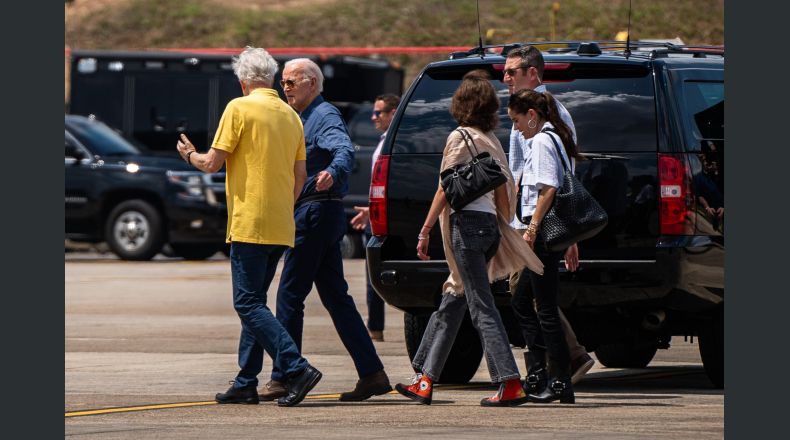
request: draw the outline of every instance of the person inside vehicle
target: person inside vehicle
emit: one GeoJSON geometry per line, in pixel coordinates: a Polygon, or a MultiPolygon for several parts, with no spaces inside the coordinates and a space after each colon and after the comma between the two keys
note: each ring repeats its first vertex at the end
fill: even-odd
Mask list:
{"type": "Polygon", "coordinates": [[[522,181],[521,219],[527,226],[522,238],[534,249],[545,267],[542,275],[533,271],[527,276],[521,276],[513,293],[512,305],[523,329],[529,353],[543,360],[548,353],[549,378],[545,388],[529,395],[529,401],[546,403],[558,400],[562,403],[575,403],[570,371],[570,355],[561,324],[557,299],[558,295],[558,264],[563,252],[552,252],[535,243],[543,218],[551,207],[554,196],[564,177],[565,163],[572,172],[575,162],[570,161],[579,157],[570,127],[561,119],[556,101],[550,93],[523,89],[511,95],[508,106],[508,113],[515,127],[531,143],[525,153],[525,177],[522,181]]]}
{"type": "MultiPolygon", "coordinates": [[[[489,282],[499,279],[506,279],[513,272],[526,267],[537,273],[542,273],[542,265],[526,243],[509,224],[514,214],[517,201],[514,183],[506,163],[507,158],[493,131],[498,121],[499,100],[487,72],[483,70],[474,70],[466,74],[452,98],[450,111],[460,128],[469,134],[479,152],[488,152],[497,161],[508,182],[479,197],[457,212],[449,207],[442,185],[438,186],[423,226],[418,235],[417,256],[423,260],[428,260],[430,233],[438,218],[446,259],[451,273],[443,287],[441,305],[431,316],[412,365],[418,373],[409,385],[397,384],[395,388],[401,394],[424,405],[432,402],[432,384],[439,379],[467,309],[482,342],[492,382],[500,385],[496,395],[481,400],[481,406],[514,406],[527,402],[527,396],[520,381],[520,374],[511,350],[505,328],[495,304],[489,282]]],[[[457,128],[448,136],[441,163],[441,171],[470,161],[472,157],[461,132],[457,128]]]]}

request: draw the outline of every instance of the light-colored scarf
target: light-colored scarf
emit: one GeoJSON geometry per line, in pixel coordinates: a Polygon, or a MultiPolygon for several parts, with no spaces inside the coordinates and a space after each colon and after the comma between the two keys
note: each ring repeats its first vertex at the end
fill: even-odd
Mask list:
{"type": "MultiPolygon", "coordinates": [[[[515,272],[519,272],[526,267],[538,274],[543,274],[543,264],[519,233],[509,225],[515,214],[517,203],[517,192],[512,175],[508,166],[507,158],[499,141],[491,131],[485,133],[475,128],[467,127],[459,127],[466,130],[474,141],[478,153],[487,152],[494,158],[507,178],[508,204],[507,213],[497,210],[497,221],[501,238],[497,251],[488,264],[488,276],[490,282],[508,278],[515,272]]],[[[443,286],[442,292],[459,296],[463,296],[463,286],[452,250],[449,216],[450,208],[449,203],[440,214],[439,219],[444,251],[451,274],[443,286]]],[[[441,171],[460,164],[469,162],[472,158],[469,151],[466,147],[462,135],[455,130],[448,136],[441,164],[441,171]]]]}

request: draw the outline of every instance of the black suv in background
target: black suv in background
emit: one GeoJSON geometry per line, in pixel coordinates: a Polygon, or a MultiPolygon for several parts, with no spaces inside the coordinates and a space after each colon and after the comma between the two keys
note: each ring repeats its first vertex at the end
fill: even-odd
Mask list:
{"type": "MultiPolygon", "coordinates": [[[[672,335],[698,336],[701,356],[708,376],[716,386],[723,387],[724,214],[723,156],[724,48],[686,47],[655,43],[626,52],[625,43],[534,44],[545,49],[545,86],[569,109],[576,126],[580,148],[588,160],[577,163],[576,176],[609,213],[609,225],[597,236],[579,243],[581,264],[577,273],[567,273],[561,264],[560,303],[582,344],[607,367],[645,367],[659,348],[668,348],[672,335]]],[[[387,303],[405,312],[406,350],[413,356],[448,273],[438,228],[433,229],[429,262],[416,258],[417,236],[437,186],[439,165],[446,138],[456,125],[448,110],[453,93],[465,72],[481,68],[489,71],[501,100],[500,123],[495,133],[507,151],[511,124],[506,112],[508,89],[501,81],[506,52],[515,45],[452,54],[450,60],[428,64],[410,87],[396,113],[382,151],[373,170],[370,201],[374,239],[368,244],[367,257],[373,285],[387,303]]],[[[466,382],[476,373],[482,354],[481,344],[467,316],[441,378],[446,382],[466,382]]],[[[507,285],[498,282],[493,289],[512,344],[525,346],[514,319],[507,285]]]]}
{"type": "Polygon", "coordinates": [[[112,251],[124,260],[148,260],[161,251],[165,243],[169,243],[176,255],[189,259],[205,259],[224,247],[227,216],[225,204],[225,173],[207,174],[197,171],[180,159],[145,154],[103,123],[93,119],[80,116],[65,115],[65,238],[75,241],[94,242],[106,241],[112,251]]]}

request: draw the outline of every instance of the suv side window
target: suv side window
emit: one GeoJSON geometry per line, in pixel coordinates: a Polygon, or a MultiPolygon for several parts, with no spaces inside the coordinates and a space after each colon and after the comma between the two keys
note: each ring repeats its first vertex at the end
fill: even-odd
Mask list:
{"type": "MultiPolygon", "coordinates": [[[[440,71],[430,71],[425,73],[411,95],[399,123],[393,143],[392,154],[429,153],[442,154],[447,137],[458,125],[451,115],[449,109],[453,94],[458,87],[463,76],[467,71],[479,66],[474,66],[466,70],[440,71]]],[[[507,101],[510,96],[506,86],[497,80],[491,80],[500,98],[500,122],[494,131],[506,153],[509,147],[509,136],[512,123],[507,114],[507,101]]]]}
{"type": "Polygon", "coordinates": [[[683,82],[683,110],[686,115],[683,120],[689,121],[690,130],[683,130],[688,151],[705,150],[708,145],[712,143],[717,145],[723,143],[724,137],[724,83],[717,81],[694,81],[688,80],[683,82]]]}

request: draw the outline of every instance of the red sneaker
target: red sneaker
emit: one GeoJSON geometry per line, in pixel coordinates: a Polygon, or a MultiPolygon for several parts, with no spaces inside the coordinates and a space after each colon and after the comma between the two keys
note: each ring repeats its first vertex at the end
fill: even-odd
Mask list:
{"type": "Polygon", "coordinates": [[[417,373],[412,379],[411,385],[397,384],[395,386],[396,391],[405,396],[422,404],[430,405],[432,400],[432,380],[425,375],[417,373]]]}
{"type": "Polygon", "coordinates": [[[503,406],[516,406],[527,402],[527,395],[522,386],[521,382],[517,377],[500,384],[498,392],[493,396],[489,398],[485,398],[480,401],[481,406],[494,406],[498,407],[503,406]]]}

